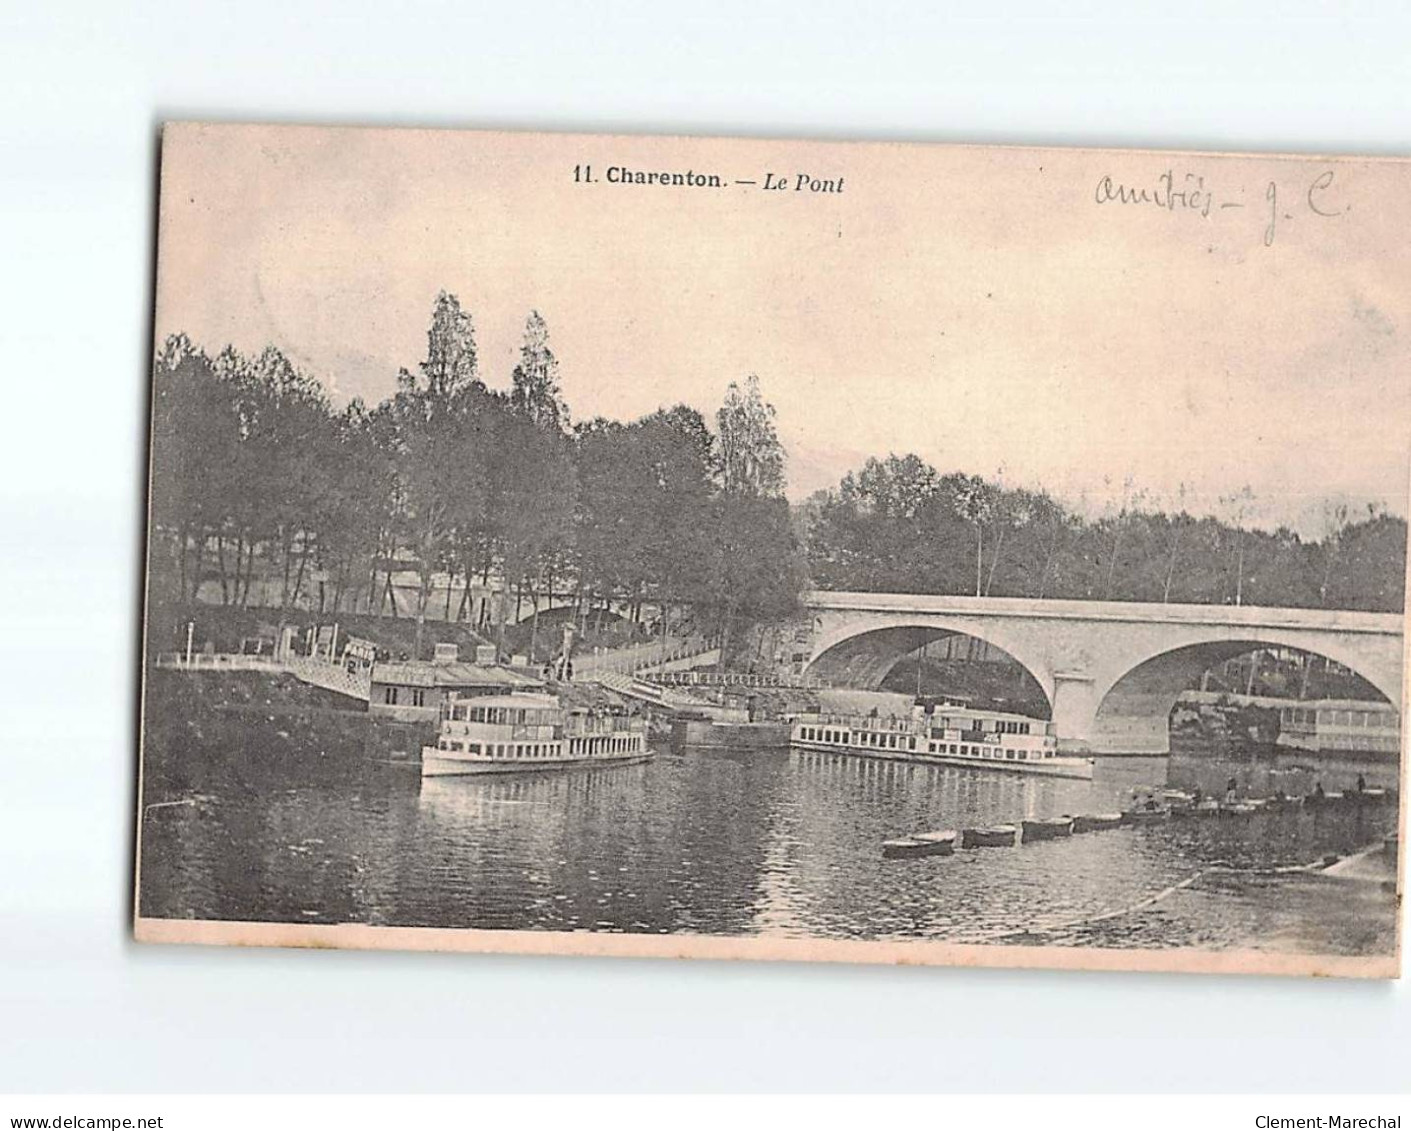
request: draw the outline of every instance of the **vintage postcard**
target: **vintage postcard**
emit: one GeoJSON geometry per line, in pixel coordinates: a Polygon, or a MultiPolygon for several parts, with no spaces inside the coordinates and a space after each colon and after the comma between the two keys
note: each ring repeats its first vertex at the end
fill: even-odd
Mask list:
{"type": "Polygon", "coordinates": [[[162,136],[135,930],[146,941],[1397,977],[1408,483],[1411,478],[1411,246],[1404,234],[1411,164],[1391,159],[174,123],[162,136]]]}

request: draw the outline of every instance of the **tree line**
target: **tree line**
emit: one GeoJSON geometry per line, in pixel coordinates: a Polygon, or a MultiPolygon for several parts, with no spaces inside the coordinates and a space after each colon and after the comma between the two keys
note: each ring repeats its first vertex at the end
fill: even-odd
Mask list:
{"type": "MultiPolygon", "coordinates": [[[[1330,506],[1322,538],[1305,539],[1289,528],[1257,529],[1247,520],[1258,503],[1246,489],[1222,501],[1222,516],[1195,516],[1183,505],[1160,506],[1127,483],[1122,503],[1089,518],[1047,495],[959,473],[943,474],[915,455],[878,457],[793,509],[784,499],[785,458],[770,407],[753,376],[731,385],[713,420],[683,403],[632,421],[571,418],[543,317],[529,314],[518,361],[502,389],[482,378],[473,320],[454,295],[442,292],[433,305],[424,360],[398,373],[394,392],[373,407],[358,399],[336,410],[321,383],[272,346],[251,357],[228,346],[212,357],[179,333],[165,340],[154,360],[151,508],[154,594],[193,604],[203,583],[229,605],[246,605],[256,581],[281,609],[299,606],[315,573],[332,589],[332,607],[414,617],[419,656],[434,579],[448,579],[446,618],[472,620],[471,580],[537,610],[568,593],[582,610],[617,605],[639,620],[644,606],[727,636],[742,626],[791,616],[805,587],[1020,597],[1294,606],[1400,611],[1404,601],[1406,523],[1375,506],[1359,514],[1330,506]],[[416,578],[409,608],[394,578],[416,578]],[[459,607],[449,607],[458,578],[462,583],[459,607]]],[[[504,646],[504,602],[494,625],[504,646]]]]}
{"type": "Polygon", "coordinates": [[[1248,519],[1258,502],[1247,488],[1220,500],[1223,516],[1194,516],[1181,504],[1164,508],[1127,482],[1121,501],[1096,518],[1086,518],[1041,491],[1008,488],[974,475],[940,473],[916,455],[889,455],[846,475],[837,488],[816,494],[801,506],[799,521],[813,582],[822,588],[1014,597],[1331,608],[1395,612],[1403,611],[1407,523],[1373,504],[1358,515],[1345,506],[1328,506],[1321,538],[1306,540],[1285,525],[1271,531],[1253,528],[1248,519]]]}
{"type": "MultiPolygon", "coordinates": [[[[182,602],[194,602],[203,582],[219,584],[222,603],[246,604],[254,577],[276,584],[281,609],[297,605],[315,569],[331,579],[333,609],[348,603],[417,618],[415,653],[420,656],[434,576],[466,581],[456,618],[468,619],[472,578],[539,608],[542,599],[570,591],[587,607],[608,602],[692,610],[695,623],[728,634],[735,625],[791,614],[803,585],[801,557],[784,494],[784,453],[756,377],[730,386],[712,427],[698,410],[681,404],[630,422],[570,419],[544,319],[535,311],[527,318],[520,358],[503,390],[482,380],[472,318],[455,296],[442,291],[433,306],[424,361],[398,374],[395,392],[374,407],[358,399],[335,411],[322,385],[272,346],[253,358],[228,347],[211,357],[180,333],[167,339],[155,357],[151,507],[154,547],[164,550],[171,587],[182,602]],[[394,576],[417,578],[413,608],[399,608],[394,576]]],[[[503,647],[504,613],[496,626],[503,647]]]]}

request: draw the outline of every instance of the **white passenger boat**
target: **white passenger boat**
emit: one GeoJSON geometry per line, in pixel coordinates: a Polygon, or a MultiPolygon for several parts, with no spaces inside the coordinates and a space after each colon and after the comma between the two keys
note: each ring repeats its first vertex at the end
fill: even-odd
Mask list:
{"type": "Polygon", "coordinates": [[[1018,714],[979,710],[952,704],[939,704],[929,713],[918,704],[909,716],[810,714],[793,717],[790,744],[801,749],[838,752],[891,760],[952,765],[1042,776],[1092,779],[1094,759],[1059,754],[1051,723],[1018,714]]]}
{"type": "Polygon", "coordinates": [[[649,759],[645,720],[599,707],[566,707],[557,696],[546,694],[515,694],[451,699],[443,706],[436,745],[422,747],[422,777],[544,771],[580,767],[617,765],[649,759]]]}

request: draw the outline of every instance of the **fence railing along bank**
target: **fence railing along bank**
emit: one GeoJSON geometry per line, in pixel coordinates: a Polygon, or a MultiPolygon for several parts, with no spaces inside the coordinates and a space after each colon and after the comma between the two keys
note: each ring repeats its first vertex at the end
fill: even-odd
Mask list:
{"type": "Polygon", "coordinates": [[[371,673],[364,670],[349,671],[341,665],[317,658],[298,656],[279,658],[265,655],[194,653],[189,656],[181,653],[159,653],[155,659],[155,666],[164,669],[191,671],[261,671],[291,675],[307,684],[365,701],[369,700],[371,689],[371,673]]]}
{"type": "Polygon", "coordinates": [[[709,653],[718,651],[719,643],[715,637],[693,637],[683,641],[655,641],[613,649],[573,655],[574,678],[581,678],[613,673],[627,675],[640,674],[674,663],[707,657],[709,653]]]}
{"type": "Polygon", "coordinates": [[[637,673],[640,679],[659,685],[674,687],[736,687],[756,689],[826,689],[832,686],[829,681],[808,676],[794,676],[769,673],[749,673],[692,670],[688,671],[658,672],[646,671],[637,673]]]}
{"type": "MultiPolygon", "coordinates": [[[[349,671],[344,665],[316,657],[290,655],[279,657],[261,654],[194,652],[190,653],[169,652],[157,654],[154,661],[157,668],[193,672],[229,671],[257,671],[291,675],[305,683],[367,701],[371,693],[372,671],[362,668],[349,671]]],[[[665,644],[659,641],[575,657],[574,674],[575,679],[593,679],[603,675],[630,677],[665,665],[700,658],[710,658],[718,646],[713,639],[705,637],[665,644]]]]}

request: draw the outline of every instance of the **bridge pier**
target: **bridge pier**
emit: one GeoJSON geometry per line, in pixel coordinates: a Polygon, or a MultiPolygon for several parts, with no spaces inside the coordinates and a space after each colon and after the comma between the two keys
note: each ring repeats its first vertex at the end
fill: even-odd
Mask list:
{"type": "Polygon", "coordinates": [[[1097,707],[1094,677],[1084,672],[1056,672],[1053,677],[1052,720],[1060,753],[1085,754],[1090,753],[1091,733],[1097,707]]]}
{"type": "Polygon", "coordinates": [[[1053,722],[1059,751],[1066,754],[1083,755],[1166,755],[1170,752],[1168,719],[1177,694],[1167,689],[1111,693],[1100,702],[1095,677],[1083,672],[1059,672],[1054,675],[1053,722]]]}

